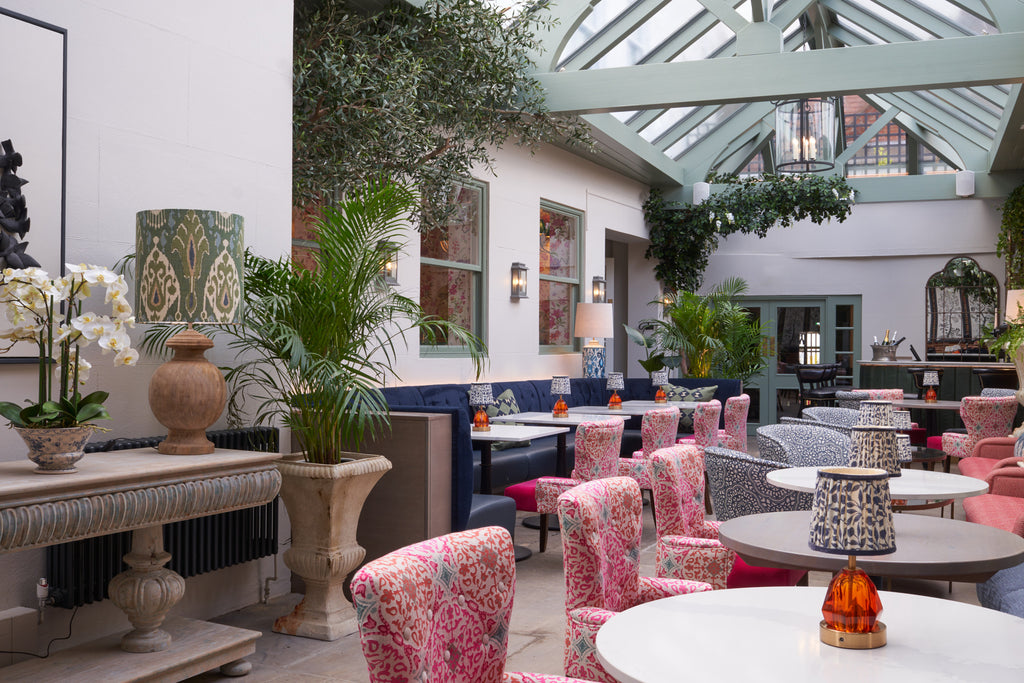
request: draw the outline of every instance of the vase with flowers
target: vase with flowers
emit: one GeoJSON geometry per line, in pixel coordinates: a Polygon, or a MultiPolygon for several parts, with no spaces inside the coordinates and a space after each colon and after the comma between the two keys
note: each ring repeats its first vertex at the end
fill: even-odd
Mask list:
{"type": "Polygon", "coordinates": [[[91,365],[80,353],[81,348],[95,342],[106,353],[114,352],[114,365],[135,365],[140,354],[133,348],[127,331],[134,323],[131,306],[125,298],[128,288],[123,277],[99,266],[66,264],[67,275],[52,278],[41,268],[5,269],[0,274],[0,304],[7,323],[0,331],[0,353],[7,353],[20,344],[35,345],[38,361],[38,394],[34,403],[30,398],[25,406],[7,401],[0,402],[0,414],[7,419],[29,447],[29,456],[41,473],[64,473],[76,471],[75,464],[82,457],[84,445],[97,427],[92,421],[110,417],[104,404],[109,392],[95,391],[83,396],[78,389],[87,381],[91,365]],[[110,316],[83,311],[83,302],[101,288],[105,291],[105,303],[111,306],[110,316]]]}

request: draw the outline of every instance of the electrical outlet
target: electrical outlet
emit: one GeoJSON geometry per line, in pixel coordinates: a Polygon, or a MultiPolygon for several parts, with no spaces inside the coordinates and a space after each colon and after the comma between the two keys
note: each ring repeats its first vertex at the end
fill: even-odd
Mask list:
{"type": "Polygon", "coordinates": [[[29,658],[25,655],[18,655],[4,654],[9,651],[35,652],[37,648],[38,632],[38,613],[36,609],[24,607],[15,607],[0,611],[0,652],[0,667],[20,662],[29,658]]]}

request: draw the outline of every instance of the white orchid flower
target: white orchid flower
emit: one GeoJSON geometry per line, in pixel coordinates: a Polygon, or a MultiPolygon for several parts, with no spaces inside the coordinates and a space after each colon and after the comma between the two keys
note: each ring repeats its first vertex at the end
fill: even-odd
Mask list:
{"type": "Polygon", "coordinates": [[[135,366],[139,358],[139,354],[138,351],[132,348],[127,348],[118,352],[114,359],[115,366],[135,366]]]}

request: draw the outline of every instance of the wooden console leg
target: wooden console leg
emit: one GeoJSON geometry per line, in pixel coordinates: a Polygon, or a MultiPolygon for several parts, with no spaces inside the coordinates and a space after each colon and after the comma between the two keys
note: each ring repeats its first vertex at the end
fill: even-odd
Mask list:
{"type": "Polygon", "coordinates": [[[244,659],[239,659],[220,666],[220,671],[223,675],[231,677],[237,677],[244,676],[251,672],[252,664],[244,659]]]}
{"type": "Polygon", "coordinates": [[[122,649],[129,652],[155,652],[167,649],[171,642],[171,636],[160,628],[168,612],[184,596],[185,582],[181,576],[163,566],[170,560],[170,554],[164,551],[162,525],[133,530],[131,551],[123,558],[130,568],[114,577],[108,587],[111,601],[125,612],[135,629],[124,636],[121,643],[122,649]]]}

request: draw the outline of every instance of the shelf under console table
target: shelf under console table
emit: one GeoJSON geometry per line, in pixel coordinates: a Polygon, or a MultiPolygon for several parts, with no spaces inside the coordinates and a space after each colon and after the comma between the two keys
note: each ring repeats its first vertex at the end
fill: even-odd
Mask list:
{"type": "Polygon", "coordinates": [[[220,449],[209,455],[185,456],[163,455],[149,448],[90,454],[78,463],[78,473],[40,476],[28,460],[0,462],[0,552],[6,553],[123,531],[132,531],[132,550],[124,557],[129,568],[110,581],[111,600],[126,613],[134,628],[120,639],[120,650],[103,640],[58,652],[47,659],[23,662],[0,670],[3,680],[40,680],[41,672],[86,663],[102,672],[103,680],[178,680],[220,666],[226,674],[241,675],[250,670],[243,658],[254,653],[258,632],[192,620],[170,619],[166,630],[162,627],[167,612],[184,594],[184,579],[164,566],[171,556],[163,550],[162,524],[265,504],[275,498],[282,480],[275,464],[280,454],[220,449]],[[162,653],[158,656],[136,657],[129,653],[162,653]]]}

